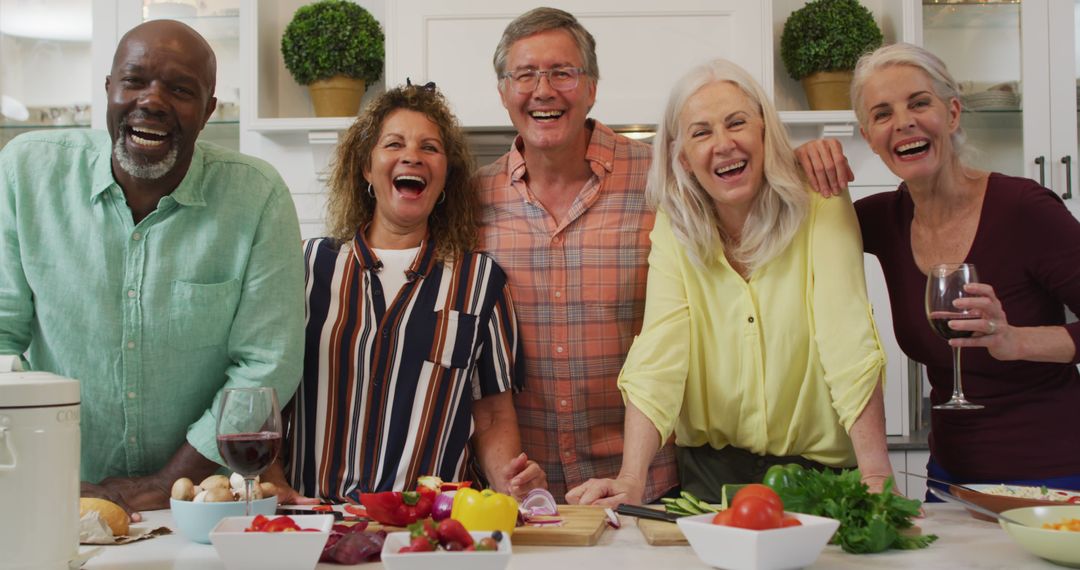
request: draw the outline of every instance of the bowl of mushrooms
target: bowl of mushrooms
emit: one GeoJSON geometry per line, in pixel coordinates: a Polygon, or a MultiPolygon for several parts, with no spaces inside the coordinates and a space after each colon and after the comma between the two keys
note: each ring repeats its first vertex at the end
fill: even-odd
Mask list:
{"type": "MultiPolygon", "coordinates": [[[[192,480],[185,478],[177,479],[172,488],[170,506],[174,522],[179,531],[194,542],[209,544],[209,533],[222,518],[233,516],[244,516],[245,507],[243,478],[234,473],[231,478],[224,475],[210,475],[196,486],[192,480]]],[[[256,483],[251,504],[251,514],[274,515],[277,506],[276,489],[272,483],[256,483]]]]}

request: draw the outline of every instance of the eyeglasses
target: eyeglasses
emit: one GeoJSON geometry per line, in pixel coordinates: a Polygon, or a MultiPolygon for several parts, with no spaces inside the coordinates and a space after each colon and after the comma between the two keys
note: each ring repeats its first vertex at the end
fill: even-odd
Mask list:
{"type": "Polygon", "coordinates": [[[502,78],[508,80],[517,93],[531,93],[538,87],[541,76],[546,76],[551,87],[562,92],[573,89],[578,85],[580,76],[584,73],[584,69],[577,67],[560,67],[547,70],[525,69],[502,73],[502,78]]]}

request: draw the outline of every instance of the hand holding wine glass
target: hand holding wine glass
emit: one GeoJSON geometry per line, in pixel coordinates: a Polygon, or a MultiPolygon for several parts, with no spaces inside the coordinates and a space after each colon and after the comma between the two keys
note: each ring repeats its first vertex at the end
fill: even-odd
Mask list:
{"type": "Polygon", "coordinates": [[[249,515],[255,478],[270,466],[277,457],[281,444],[281,417],[276,392],[273,388],[232,388],[224,390],[217,419],[217,441],[219,451],[227,466],[245,478],[245,515],[249,515]]]}
{"type": "MultiPolygon", "coordinates": [[[[937,264],[930,268],[926,287],[925,306],[928,320],[937,334],[946,340],[970,337],[974,331],[953,329],[949,325],[949,321],[981,318],[976,311],[959,309],[954,305],[954,300],[970,295],[964,291],[964,285],[978,280],[974,264],[937,264]]],[[[933,406],[934,409],[980,409],[984,406],[967,401],[963,393],[961,377],[960,347],[953,346],[953,393],[951,399],[946,403],[933,406]]]]}

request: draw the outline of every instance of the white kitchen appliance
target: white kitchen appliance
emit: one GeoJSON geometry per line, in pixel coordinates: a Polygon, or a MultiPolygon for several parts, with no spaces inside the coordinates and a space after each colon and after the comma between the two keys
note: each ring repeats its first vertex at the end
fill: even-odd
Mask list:
{"type": "Polygon", "coordinates": [[[77,381],[42,372],[17,372],[0,370],[0,570],[66,570],[79,549],[80,436],[80,393],[77,381]]]}

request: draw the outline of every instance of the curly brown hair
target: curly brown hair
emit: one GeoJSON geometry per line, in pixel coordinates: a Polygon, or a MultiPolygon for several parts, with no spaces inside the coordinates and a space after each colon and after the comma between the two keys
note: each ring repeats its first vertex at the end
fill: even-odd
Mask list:
{"type": "Polygon", "coordinates": [[[479,202],[474,160],[467,146],[464,133],[442,94],[430,86],[407,85],[391,89],[372,100],[345,134],[337,149],[329,189],[327,224],[330,236],[344,242],[351,241],[358,231],[372,220],[376,201],[366,193],[369,183],[362,173],[371,167],[372,154],[384,123],[391,113],[399,109],[406,109],[422,113],[438,126],[447,160],[447,172],[444,192],[445,200],[440,199],[428,219],[429,239],[435,239],[437,260],[453,259],[477,247],[479,223],[479,202]]]}

